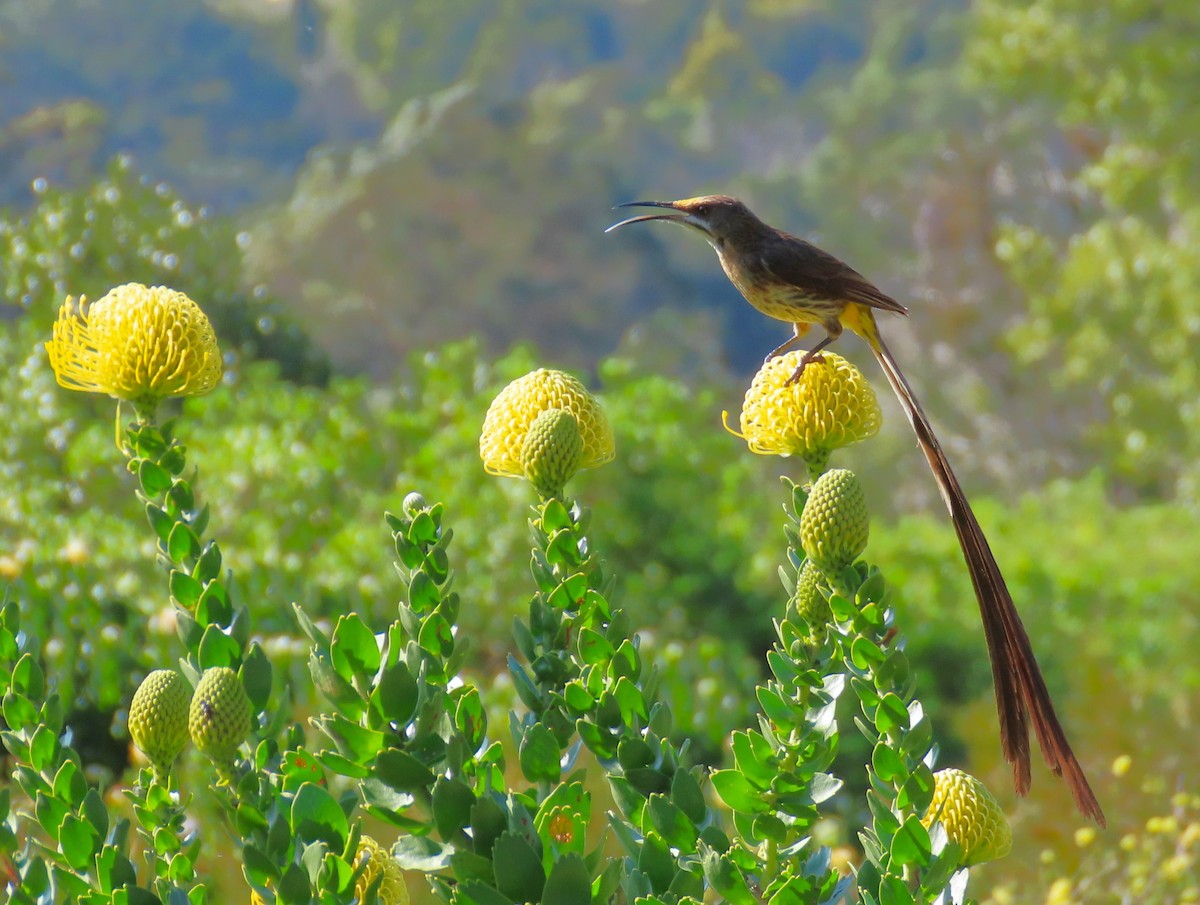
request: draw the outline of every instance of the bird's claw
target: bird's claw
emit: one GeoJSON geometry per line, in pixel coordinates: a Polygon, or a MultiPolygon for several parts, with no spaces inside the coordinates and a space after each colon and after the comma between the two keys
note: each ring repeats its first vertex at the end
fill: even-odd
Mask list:
{"type": "Polygon", "coordinates": [[[793,385],[799,381],[806,367],[811,363],[823,363],[825,359],[822,353],[806,353],[792,374],[785,382],[784,386],[789,386],[793,385]]]}

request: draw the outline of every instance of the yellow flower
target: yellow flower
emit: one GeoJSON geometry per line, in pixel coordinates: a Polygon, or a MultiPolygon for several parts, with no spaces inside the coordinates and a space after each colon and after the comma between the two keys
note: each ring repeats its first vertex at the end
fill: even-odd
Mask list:
{"type": "Polygon", "coordinates": [[[525,460],[537,448],[537,444],[526,444],[526,438],[538,417],[549,410],[560,409],[573,416],[583,444],[577,467],[581,469],[593,468],[611,461],[615,455],[614,439],[607,417],[598,402],[576,378],[556,370],[538,369],[510,383],[494,399],[486,415],[480,439],[480,454],[487,472],[494,475],[525,477],[530,463],[525,460]]]}
{"type": "Polygon", "coordinates": [[[382,905],[408,905],[409,895],[401,866],[372,838],[363,834],[360,840],[354,866],[356,869],[365,864],[363,872],[355,883],[355,894],[359,901],[364,901],[367,890],[378,877],[382,876],[378,889],[378,902],[382,905]]]}
{"type": "Polygon", "coordinates": [[[1073,897],[1073,888],[1070,879],[1060,877],[1051,884],[1046,896],[1045,905],[1070,905],[1075,901],[1073,897]]]}
{"type": "Polygon", "coordinates": [[[1010,853],[1012,842],[1011,830],[1001,807],[980,780],[964,772],[954,769],[945,769],[935,773],[935,787],[933,800],[922,822],[928,828],[935,819],[940,821],[951,841],[958,843],[963,848],[962,865],[967,866],[1001,858],[1010,853]]]}
{"type": "Polygon", "coordinates": [[[876,434],[883,420],[875,393],[861,371],[841,356],[827,351],[822,354],[823,359],[808,363],[798,381],[790,385],[786,383],[798,367],[804,352],[794,351],[767,361],[755,376],[743,402],[738,436],[745,440],[752,452],[765,455],[802,456],[807,462],[824,464],[832,450],[859,442],[876,434]]]}
{"type": "Polygon", "coordinates": [[[106,394],[149,407],[169,396],[201,395],[212,390],[221,379],[223,369],[221,355],[211,324],[198,306],[184,294],[164,287],[151,288],[133,282],[115,288],[94,303],[69,297],[63,305],[46,348],[59,384],[66,388],[106,394]]]}

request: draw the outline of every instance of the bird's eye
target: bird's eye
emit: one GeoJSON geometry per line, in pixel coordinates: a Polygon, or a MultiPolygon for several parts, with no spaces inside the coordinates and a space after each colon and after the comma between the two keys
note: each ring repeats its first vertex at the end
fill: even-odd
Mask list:
{"type": "Polygon", "coordinates": [[[710,206],[706,204],[698,205],[695,210],[697,214],[703,216],[707,215],[710,211],[710,206]]]}

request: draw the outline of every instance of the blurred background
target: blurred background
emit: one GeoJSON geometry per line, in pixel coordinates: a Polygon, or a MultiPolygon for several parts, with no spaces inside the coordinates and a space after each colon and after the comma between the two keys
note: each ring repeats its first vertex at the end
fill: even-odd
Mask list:
{"type": "MultiPolygon", "coordinates": [[[[1197,849],[1197,735],[1200,556],[1200,8],[1191,0],[999,0],[874,3],[863,0],[710,0],[675,4],[617,0],[212,0],[0,1],[0,592],[24,602],[74,713],[72,725],[97,777],[119,781],[128,759],[123,707],[145,671],[174,662],[170,606],[137,501],[113,447],[111,403],[58,390],[40,345],[66,295],[97,297],[121,282],[164,283],[188,293],[213,317],[231,366],[224,391],[187,403],[180,425],[238,591],[277,658],[305,683],[289,602],[331,617],[352,607],[383,623],[397,594],[382,514],[412,488],[446,502],[479,681],[503,713],[510,619],[527,605],[526,486],[485,477],[475,447],[486,404],[506,381],[538,365],[572,369],[602,394],[618,435],[618,463],[574,482],[648,650],[664,667],[663,691],[702,761],[720,764],[728,731],[753,721],[752,691],[785,596],[774,573],[784,553],[778,474],[802,475],[797,463],[753,457],[720,427],[764,355],[788,334],[740,300],[704,242],[660,223],[604,236],[619,201],[737,193],[765,219],[837,253],[912,310],[881,325],[939,430],[1022,609],[1066,727],[1109,815],[1109,831],[1080,835],[1062,784],[1036,767],[1032,797],[1017,801],[999,752],[986,656],[967,576],[926,467],[866,348],[849,335],[837,346],[876,382],[888,417],[882,437],[840,458],[862,476],[876,518],[867,556],[884,570],[943,743],[942,763],[971,769],[996,791],[1015,823],[1015,856],[981,871],[996,901],[1039,901],[1081,865],[1094,884],[1074,887],[1079,901],[1108,901],[1119,871],[1140,901],[1190,901],[1183,894],[1197,849]]],[[[853,846],[858,802],[848,795],[830,838],[853,846]]]]}

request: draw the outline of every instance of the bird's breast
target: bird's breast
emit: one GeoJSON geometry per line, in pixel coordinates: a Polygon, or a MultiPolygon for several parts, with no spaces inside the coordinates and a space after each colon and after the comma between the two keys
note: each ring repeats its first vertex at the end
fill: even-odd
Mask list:
{"type": "Polygon", "coordinates": [[[751,305],[767,316],[790,323],[822,324],[837,318],[844,305],[810,294],[800,287],[773,279],[722,256],[722,266],[731,282],[751,305]]]}

